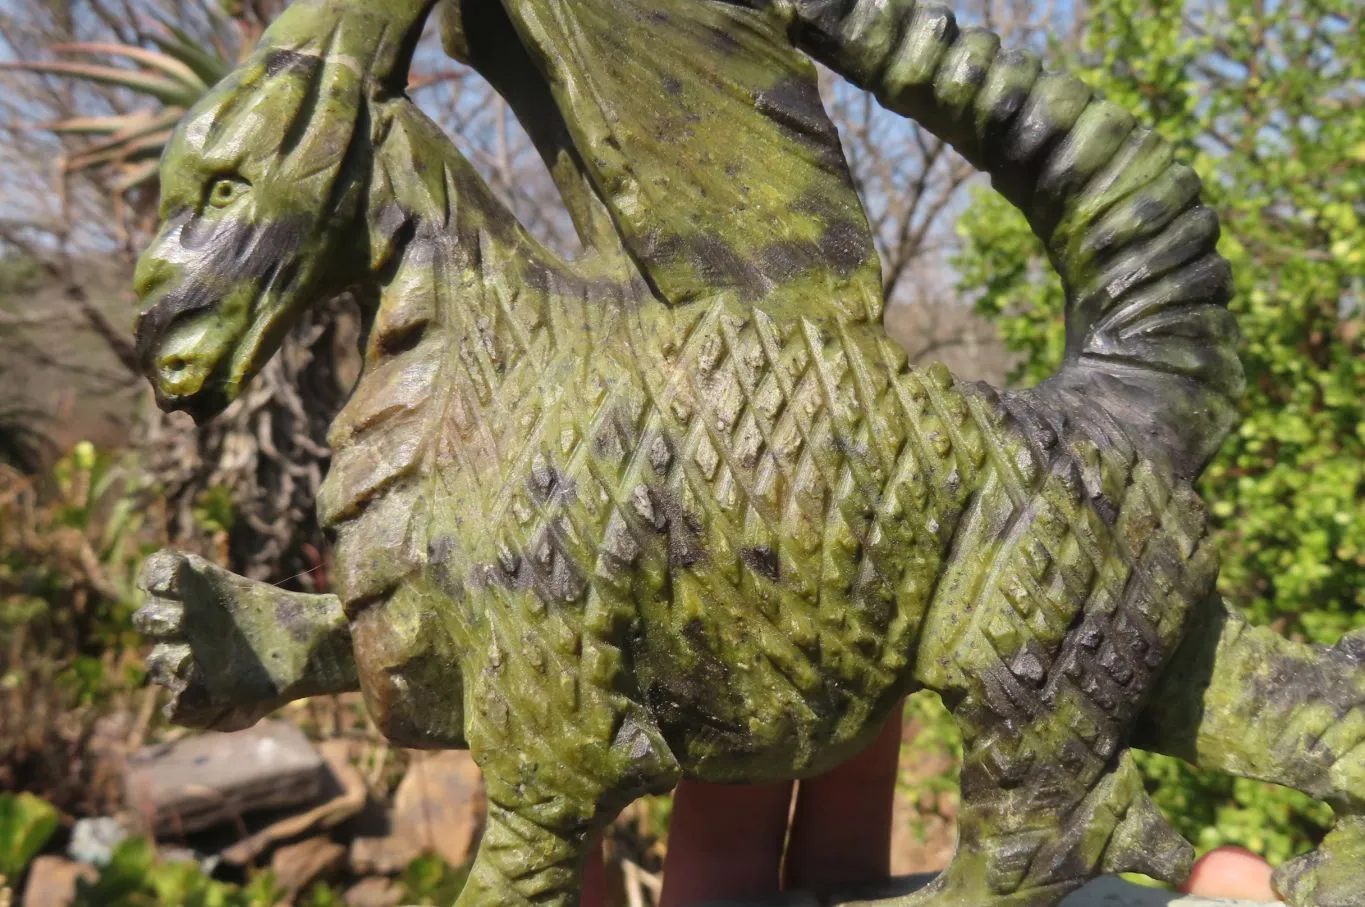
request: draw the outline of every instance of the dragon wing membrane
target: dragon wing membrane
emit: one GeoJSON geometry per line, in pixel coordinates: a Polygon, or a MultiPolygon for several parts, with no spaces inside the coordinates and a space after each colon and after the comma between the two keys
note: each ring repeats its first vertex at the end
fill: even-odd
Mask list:
{"type": "Polygon", "coordinates": [[[744,301],[761,299],[770,310],[790,300],[799,313],[803,291],[831,311],[859,320],[880,318],[881,294],[879,265],[868,224],[834,129],[821,104],[813,65],[790,45],[782,21],[771,12],[692,0],[579,0],[573,3],[507,0],[508,14],[548,81],[593,184],[604,200],[628,249],[657,294],[671,306],[729,291],[744,301]]]}

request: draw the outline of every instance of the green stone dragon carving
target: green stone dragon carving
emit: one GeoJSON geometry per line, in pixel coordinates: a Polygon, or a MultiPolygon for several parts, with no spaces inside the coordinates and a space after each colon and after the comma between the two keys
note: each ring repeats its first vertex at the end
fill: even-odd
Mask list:
{"type": "Polygon", "coordinates": [[[738,783],[815,776],[860,750],[909,691],[932,688],[951,709],[965,736],[960,843],[951,866],[903,907],[1045,907],[1100,872],[1135,871],[1177,882],[1193,855],[1148,799],[1130,751],[1140,747],[1296,788],[1333,805],[1338,823],[1319,849],[1278,870],[1277,887],[1294,907],[1361,907],[1365,889],[1365,637],[1314,649],[1244,624],[1213,592],[1218,563],[1192,483],[1234,423],[1242,379],[1216,218],[1168,143],[1076,79],[929,4],[900,0],[449,0],[440,9],[447,51],[483,73],[511,104],[549,165],[588,252],[569,262],[546,250],[507,213],[443,133],[404,94],[410,57],[436,0],[295,0],[248,59],[183,119],[162,165],[162,228],[137,269],[139,355],[164,407],[211,419],[238,395],[303,309],[346,288],[360,296],[366,321],[364,373],[330,434],[335,456],[318,507],[335,538],[336,595],[296,595],[232,575],[191,555],[163,551],[146,565],[140,627],[158,641],[149,668],[175,694],[170,715],[190,727],[241,728],[294,697],[359,689],[384,733],[405,747],[469,747],[486,776],[490,817],[461,905],[574,905],[587,842],[630,800],[688,777],[738,783]],[[1068,289],[1067,353],[1059,374],[1030,391],[1002,392],[910,364],[881,328],[879,261],[835,131],[821,106],[812,57],[951,143],[1028,216],[1068,289]]]}

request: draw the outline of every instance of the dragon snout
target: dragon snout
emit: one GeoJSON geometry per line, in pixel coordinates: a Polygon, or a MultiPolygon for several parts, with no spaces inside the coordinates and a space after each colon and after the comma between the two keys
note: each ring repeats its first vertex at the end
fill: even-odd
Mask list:
{"type": "Polygon", "coordinates": [[[220,412],[230,401],[218,386],[217,376],[231,346],[221,335],[222,327],[208,306],[189,306],[176,294],[168,294],[144,309],[138,320],[136,332],[137,352],[141,370],[153,386],[158,404],[165,411],[185,411],[202,423],[220,412]]]}

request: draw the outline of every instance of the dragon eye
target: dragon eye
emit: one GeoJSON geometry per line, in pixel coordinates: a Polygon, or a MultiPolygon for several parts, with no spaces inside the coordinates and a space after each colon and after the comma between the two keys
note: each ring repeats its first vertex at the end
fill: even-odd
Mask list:
{"type": "Polygon", "coordinates": [[[214,181],[208,190],[208,203],[214,207],[219,208],[226,207],[235,201],[249,188],[249,184],[239,178],[223,177],[214,181]]]}

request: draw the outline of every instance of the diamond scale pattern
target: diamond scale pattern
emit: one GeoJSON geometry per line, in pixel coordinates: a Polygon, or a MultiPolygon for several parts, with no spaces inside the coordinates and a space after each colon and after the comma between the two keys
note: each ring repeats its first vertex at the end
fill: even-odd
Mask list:
{"type": "MultiPolygon", "coordinates": [[[[610,791],[630,761],[577,759],[568,751],[637,734],[629,715],[644,708],[668,741],[641,744],[659,759],[743,761],[775,747],[797,751],[786,772],[860,733],[872,708],[905,688],[906,676],[956,695],[969,749],[987,755],[968,768],[1015,792],[977,807],[991,814],[1003,855],[992,877],[999,888],[1064,882],[1039,866],[1051,832],[1036,825],[1040,803],[1065,832],[1108,808],[1117,824],[1129,801],[1096,801],[1130,789],[1111,778],[1122,732],[1176,639],[1200,576],[1211,576],[1196,505],[1122,445],[1071,425],[1023,395],[1005,397],[957,383],[943,368],[914,369],[873,326],[775,318],[725,297],[685,307],[634,312],[605,305],[582,330],[615,340],[602,354],[581,362],[561,355],[550,338],[566,321],[554,302],[531,316],[496,293],[443,327],[455,339],[433,336],[389,357],[348,410],[350,439],[403,426],[418,446],[389,445],[382,460],[338,467],[372,474],[366,500],[336,506],[342,538],[391,505],[412,513],[400,564],[431,568],[431,552],[415,522],[460,526],[439,566],[463,592],[449,624],[464,655],[472,733],[485,745],[513,748],[526,768],[519,796],[610,791]],[[417,411],[403,404],[417,387],[449,387],[448,400],[417,411]],[[756,688],[777,705],[755,713],[745,695],[756,688]],[[950,655],[915,663],[914,654],[927,648],[950,655]]],[[[407,574],[363,562],[366,595],[377,595],[407,574]]]]}

